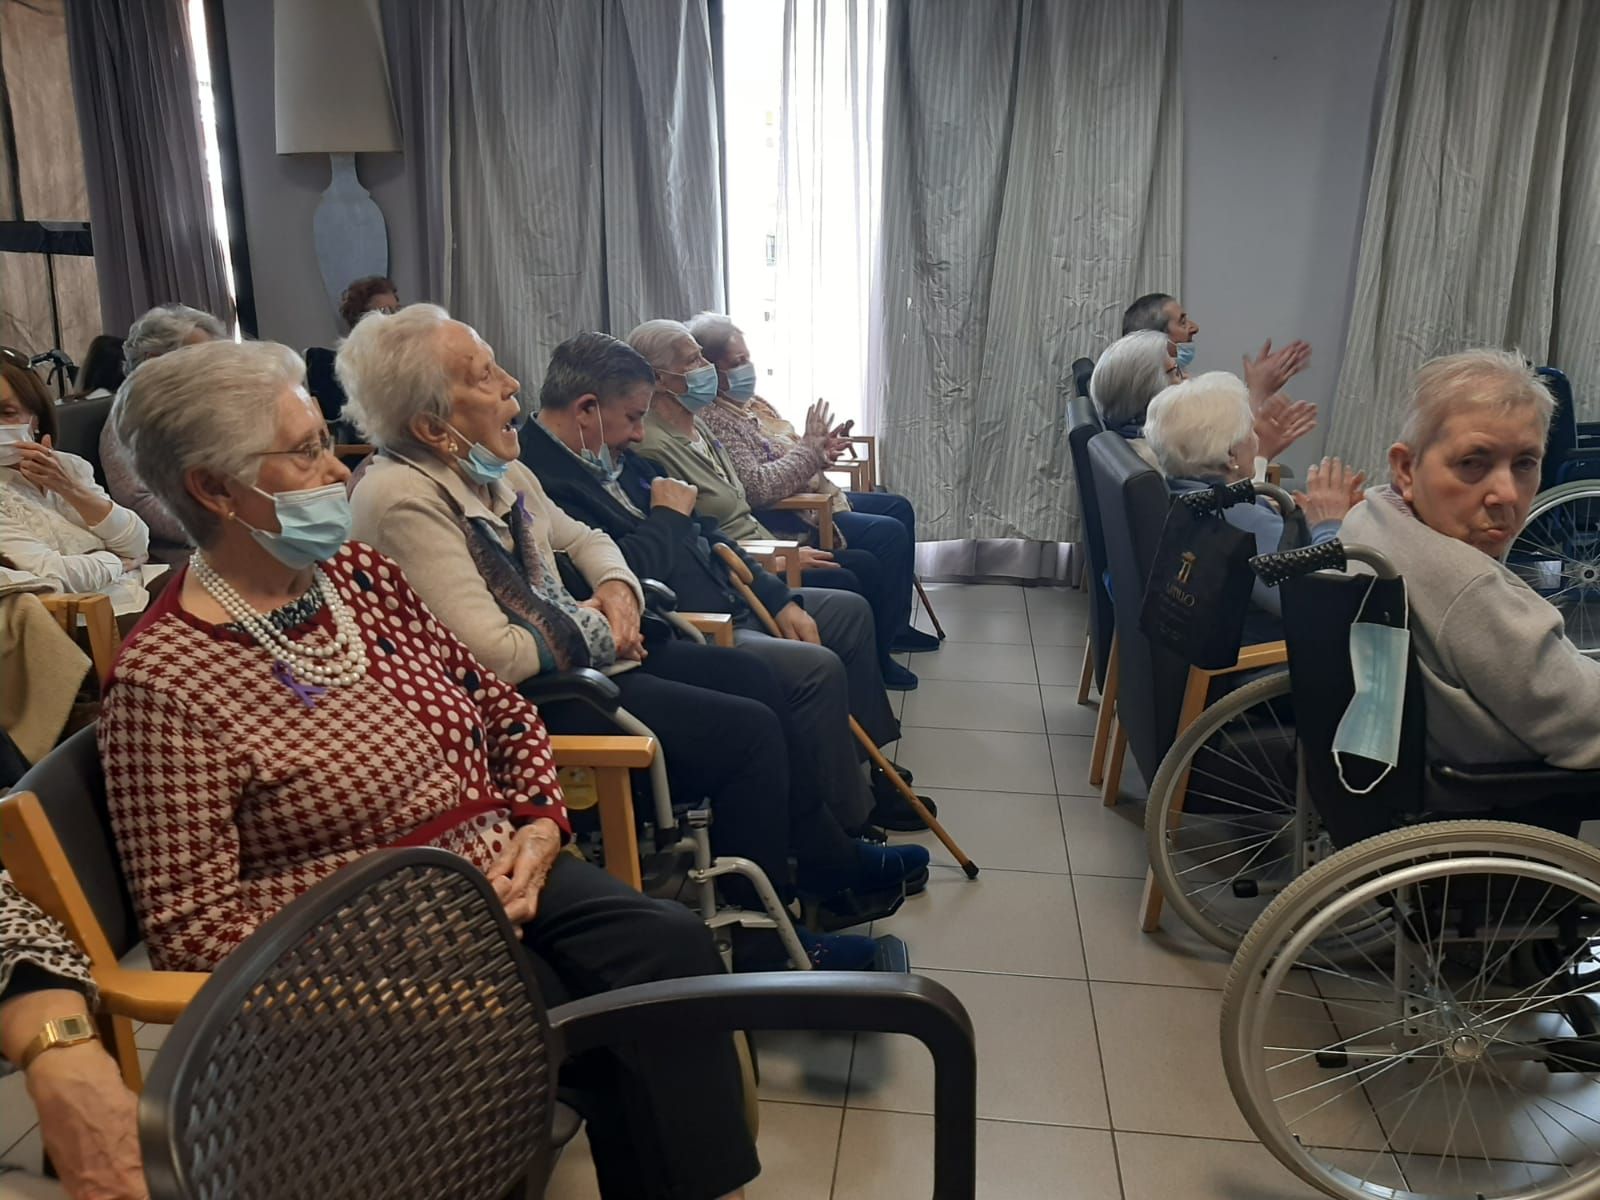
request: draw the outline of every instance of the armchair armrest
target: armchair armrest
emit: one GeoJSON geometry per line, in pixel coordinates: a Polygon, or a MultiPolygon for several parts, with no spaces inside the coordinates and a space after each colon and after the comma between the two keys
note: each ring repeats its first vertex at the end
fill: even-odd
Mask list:
{"type": "Polygon", "coordinates": [[[80,617],[87,635],[91,657],[102,694],[109,681],[121,640],[110,596],[98,593],[40,593],[38,598],[62,629],[75,639],[80,617]]]}
{"type": "Polygon", "coordinates": [[[93,978],[100,991],[103,1006],[108,1013],[140,1021],[168,1024],[174,1023],[209,977],[209,973],[128,969],[119,967],[97,969],[93,978]]]}
{"type": "Polygon", "coordinates": [[[653,737],[631,735],[601,736],[551,735],[550,744],[555,765],[559,768],[587,768],[593,777],[594,804],[598,809],[607,873],[636,890],[643,889],[638,836],[629,770],[650,768],[657,760],[657,743],[653,737]]]}
{"type": "Polygon", "coordinates": [[[732,614],[692,612],[679,614],[705,637],[709,643],[720,646],[729,647],[735,645],[733,635],[734,627],[732,614]]]}
{"type": "Polygon", "coordinates": [[[872,435],[851,435],[846,439],[854,455],[865,465],[866,487],[861,490],[871,491],[876,490],[878,482],[877,469],[877,446],[876,437],[872,435]]]}
{"type": "Polygon", "coordinates": [[[1231,666],[1214,670],[1190,667],[1179,719],[1177,732],[1181,733],[1204,710],[1212,681],[1217,678],[1241,672],[1287,664],[1287,649],[1284,641],[1248,645],[1241,647],[1237,661],[1231,666]]]}
{"type": "Polygon", "coordinates": [[[1516,805],[1519,792],[1527,801],[1574,793],[1591,793],[1600,788],[1600,770],[1573,770],[1554,767],[1542,762],[1467,764],[1433,761],[1428,764],[1429,774],[1434,781],[1451,791],[1468,794],[1481,793],[1498,801],[1500,805],[1516,805]]]}
{"type": "Polygon", "coordinates": [[[801,587],[801,568],[799,552],[800,544],[795,540],[752,540],[739,542],[740,548],[751,557],[756,559],[771,573],[784,575],[786,583],[792,588],[801,587]]]}
{"type": "Polygon", "coordinates": [[[772,509],[780,511],[814,512],[818,533],[818,544],[821,549],[832,550],[835,541],[831,502],[831,498],[822,493],[809,492],[794,494],[771,505],[772,509]]]}
{"type": "Polygon", "coordinates": [[[521,693],[536,704],[543,704],[573,700],[584,702],[601,713],[609,715],[616,711],[620,702],[620,690],[614,682],[593,668],[581,668],[574,670],[533,676],[518,686],[521,693]]]}

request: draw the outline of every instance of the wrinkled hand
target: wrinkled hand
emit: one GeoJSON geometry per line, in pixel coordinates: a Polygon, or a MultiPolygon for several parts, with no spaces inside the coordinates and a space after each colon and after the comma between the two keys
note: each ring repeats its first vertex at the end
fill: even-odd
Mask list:
{"type": "Polygon", "coordinates": [[[1282,389],[1292,377],[1310,365],[1311,345],[1299,339],[1277,351],[1272,350],[1271,340],[1267,339],[1256,358],[1243,357],[1243,372],[1253,406],[1257,407],[1282,389]]]}
{"type": "Polygon", "coordinates": [[[68,473],[54,449],[50,435],[45,435],[41,442],[14,443],[14,448],[20,455],[16,468],[28,482],[46,492],[62,496],[91,528],[111,514],[113,505],[79,483],[68,473]]]}
{"type": "Polygon", "coordinates": [[[825,400],[819,398],[807,411],[805,423],[805,437],[809,439],[824,440],[828,437],[831,429],[832,414],[829,406],[825,400]]]}
{"type": "Polygon", "coordinates": [[[1317,420],[1317,409],[1315,405],[1305,401],[1291,401],[1280,393],[1268,397],[1256,410],[1254,428],[1259,444],[1258,453],[1271,462],[1293,443],[1316,428],[1317,420]]]}
{"type": "Polygon", "coordinates": [[[838,569],[840,565],[834,559],[832,553],[811,547],[800,547],[798,553],[802,570],[819,569],[838,569]]]}
{"type": "Polygon", "coordinates": [[[820,646],[820,636],[814,619],[796,603],[792,601],[779,610],[774,618],[784,638],[820,646]]]}
{"type": "Polygon", "coordinates": [[[1294,493],[1295,500],[1312,526],[1325,521],[1342,520],[1349,510],[1362,501],[1366,473],[1350,471],[1338,458],[1325,458],[1318,464],[1313,464],[1308,470],[1306,491],[1294,493]]]}
{"type": "Polygon", "coordinates": [[[539,818],[517,830],[510,844],[484,874],[505,908],[508,919],[518,928],[537,914],[539,896],[561,846],[561,831],[554,821],[547,818],[539,818]]]}
{"type": "Polygon", "coordinates": [[[675,479],[666,477],[657,477],[651,482],[650,499],[652,508],[666,508],[686,516],[693,516],[698,494],[697,486],[675,479]]]}
{"type": "Polygon", "coordinates": [[[592,602],[604,615],[611,627],[619,659],[642,661],[646,655],[640,627],[641,609],[637,596],[628,585],[619,580],[612,580],[596,589],[592,602]]]}
{"type": "Polygon", "coordinates": [[[26,1071],[26,1086],[37,1110],[44,1148],[61,1177],[61,1182],[72,1200],[147,1200],[149,1194],[142,1169],[137,1130],[137,1099],[124,1084],[118,1067],[97,1041],[50,1050],[36,1058],[26,1071]]]}

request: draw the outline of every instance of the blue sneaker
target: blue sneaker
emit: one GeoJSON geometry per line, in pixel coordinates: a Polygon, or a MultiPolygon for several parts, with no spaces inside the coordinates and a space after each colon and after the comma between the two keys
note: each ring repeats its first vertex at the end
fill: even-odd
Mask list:
{"type": "Polygon", "coordinates": [[[905,886],[908,894],[913,894],[926,886],[930,856],[927,848],[914,844],[880,845],[858,841],[858,887],[873,889],[900,884],[905,886]]]}
{"type": "Polygon", "coordinates": [[[845,934],[817,934],[797,924],[796,933],[815,970],[854,971],[871,970],[876,962],[877,945],[874,939],[866,936],[845,934]]]}

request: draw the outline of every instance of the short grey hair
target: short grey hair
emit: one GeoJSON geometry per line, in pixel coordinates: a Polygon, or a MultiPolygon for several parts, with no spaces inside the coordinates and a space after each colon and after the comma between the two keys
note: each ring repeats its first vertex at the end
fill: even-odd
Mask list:
{"type": "Polygon", "coordinates": [[[1090,384],[1091,396],[1107,428],[1115,429],[1132,422],[1142,421],[1151,399],[1170,382],[1167,376],[1167,347],[1170,339],[1165,332],[1139,331],[1122,337],[1108,347],[1095,365],[1090,384]]]}
{"type": "Polygon", "coordinates": [[[643,356],[657,371],[665,369],[671,372],[672,346],[684,336],[694,337],[689,327],[680,321],[665,319],[646,320],[628,334],[627,343],[643,356]]]}
{"type": "Polygon", "coordinates": [[[275,405],[285,388],[303,389],[306,368],[297,352],[279,343],[218,341],[180,348],[145,363],[124,382],[113,405],[112,416],[119,439],[131,450],[135,471],[143,483],[175,515],[196,545],[209,545],[221,523],[189,494],[185,477],[190,470],[205,469],[252,484],[259,475],[262,452],[271,449],[276,434],[275,405]]]}
{"type": "Polygon", "coordinates": [[[227,331],[216,317],[208,312],[177,303],[156,306],[147,311],[134,322],[123,343],[125,370],[131,372],[145,362],[178,349],[196,329],[202,330],[213,340],[223,340],[229,337],[227,331]]]}
{"type": "Polygon", "coordinates": [[[726,356],[731,339],[742,332],[727,315],[708,311],[695,315],[688,324],[688,330],[698,343],[704,355],[713,362],[719,361],[726,356]]]}
{"type": "Polygon", "coordinates": [[[395,313],[368,312],[339,346],[335,364],[336,375],[348,398],[341,415],[356,426],[371,444],[380,448],[400,447],[416,441],[411,429],[415,417],[432,416],[448,423],[452,409],[450,381],[438,350],[439,334],[452,319],[444,307],[419,303],[403,307],[395,313]]]}
{"type": "Polygon", "coordinates": [[[1547,437],[1554,410],[1554,398],[1519,352],[1482,348],[1434,358],[1420,366],[1413,379],[1406,416],[1399,438],[1418,458],[1437,438],[1446,420],[1454,413],[1468,408],[1490,409],[1504,414],[1523,407],[1532,409],[1541,426],[1542,435],[1547,437]]]}
{"type": "Polygon", "coordinates": [[[1232,460],[1232,449],[1249,436],[1254,422],[1247,385],[1236,376],[1227,372],[1210,372],[1165,388],[1150,402],[1143,433],[1168,478],[1186,478],[1211,482],[1225,480],[1236,465],[1232,460]]]}

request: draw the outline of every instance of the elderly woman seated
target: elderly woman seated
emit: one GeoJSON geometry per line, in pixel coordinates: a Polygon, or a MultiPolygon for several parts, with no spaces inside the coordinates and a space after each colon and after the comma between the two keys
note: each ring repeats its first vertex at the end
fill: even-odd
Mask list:
{"type": "MultiPolygon", "coordinates": [[[[687,326],[678,321],[659,319],[645,322],[631,332],[627,341],[655,370],[658,378],[638,453],[672,476],[697,487],[696,514],[716,520],[722,533],[736,541],[772,539],[774,535],[754,514],[744,484],[726,446],[702,419],[717,399],[717,370],[708,362],[687,326]]],[[[864,551],[846,548],[832,553],[805,546],[800,552],[806,587],[849,590],[865,596],[872,608],[878,663],[884,686],[891,690],[913,690],[918,678],[892,659],[890,649],[910,604],[909,578],[904,589],[890,580],[882,562],[864,551]]]]}
{"type": "Polygon", "coordinates": [[[91,465],[81,457],[52,448],[57,429],[55,407],[36,374],[0,358],[0,564],[55,582],[62,591],[107,594],[117,615],[138,614],[148,602],[139,567],[147,560],[149,532],[136,513],[112,501],[95,482],[91,465]]]}
{"type": "MultiPolygon", "coordinates": [[[[660,737],[675,797],[711,800],[713,849],[754,860],[784,895],[791,851],[799,861],[801,887],[823,900],[852,889],[882,894],[928,866],[922,847],[879,847],[846,836],[819,792],[793,789],[784,728],[791,718],[779,684],[766,664],[738,651],[675,639],[668,623],[651,621],[642,630],[640,585],[609,535],[575,521],[549,500],[535,475],[518,460],[519,382],[496,364],[493,351],[473,330],[434,305],[413,305],[392,316],[375,311],[360,321],[340,349],[337,368],[349,400],[346,414],[380,451],[353,490],[354,533],[396,561],[429,608],[485,666],[514,686],[551,671],[588,666],[613,673],[624,707],[660,737]],[[566,555],[593,597],[580,602],[567,589],[557,568],[557,553],[566,555]]],[[[869,965],[876,949],[866,938],[818,938],[800,933],[818,965],[844,969],[869,965]]],[[[558,732],[615,732],[610,720],[577,702],[545,705],[545,718],[558,732]]],[[[759,904],[746,880],[727,879],[730,893],[747,907],[759,904]]],[[[878,901],[861,916],[882,914],[886,905],[878,901]]]]}
{"type": "MultiPolygon", "coordinates": [[[[1166,332],[1143,329],[1125,335],[1108,347],[1094,367],[1089,391],[1106,428],[1121,434],[1148,464],[1160,471],[1161,465],[1146,443],[1146,412],[1158,392],[1189,377],[1179,363],[1177,346],[1166,332]]],[[[1269,340],[1255,358],[1244,357],[1242,367],[1254,429],[1258,442],[1252,475],[1263,479],[1267,464],[1315,426],[1315,406],[1290,402],[1280,393],[1284,384],[1307,365],[1309,349],[1299,342],[1274,352],[1269,340]]]]}
{"type": "MultiPolygon", "coordinates": [[[[1174,495],[1252,479],[1258,442],[1246,384],[1227,372],[1210,372],[1163,390],[1150,404],[1144,427],[1145,438],[1174,495]]],[[[1296,495],[1315,543],[1337,537],[1344,514],[1360,500],[1364,474],[1349,472],[1338,459],[1325,459],[1309,471],[1307,492],[1296,495]]],[[[1254,536],[1258,554],[1275,553],[1282,547],[1284,520],[1274,503],[1263,496],[1251,504],[1236,504],[1223,511],[1228,523],[1254,536]]],[[[1279,592],[1256,579],[1251,594],[1255,608],[1275,618],[1282,614],[1279,592]]],[[[1274,624],[1258,623],[1246,632],[1250,641],[1273,640],[1282,636],[1274,624]]]]}
{"type": "Polygon", "coordinates": [[[725,315],[706,312],[689,321],[689,328],[706,358],[717,370],[718,390],[715,402],[701,411],[701,417],[727,450],[752,508],[761,513],[763,523],[782,532],[804,532],[794,513],[762,510],[801,491],[828,495],[840,543],[869,552],[882,563],[888,602],[894,604],[899,626],[889,648],[894,653],[938,650],[938,638],[910,627],[910,607],[914,581],[915,513],[908,499],[888,492],[844,492],[822,473],[849,444],[834,426],[826,402],[819,400],[806,413],[806,433],[801,434],[755,391],[756,373],[743,332],[725,315]]]}
{"type": "Polygon", "coordinates": [[[1539,760],[1571,769],[1600,769],[1600,663],[1585,656],[1566,636],[1563,615],[1505,564],[1506,554],[1526,521],[1537,488],[1554,401],[1518,355],[1494,350],[1475,350],[1432,360],[1417,371],[1404,428],[1389,452],[1390,484],[1373,488],[1345,520],[1341,539],[1380,550],[1406,579],[1413,645],[1424,688],[1430,752],[1452,761],[1475,763],[1539,760]]]}
{"type": "MultiPolygon", "coordinates": [[[[522,934],[551,1003],[643,982],[720,972],[721,965],[708,929],[683,905],[647,898],[562,850],[570,830],[543,721],[534,706],[496,677],[423,605],[395,562],[348,538],[347,470],[334,457],[322,417],[304,390],[301,359],[280,344],[222,342],[179,350],[136,371],[118,418],[142,480],[180,519],[199,549],[124,645],[98,730],[112,824],[143,932],[156,968],[209,970],[286,902],[341,866],[380,846],[429,844],[455,852],[482,869],[522,934]]],[[[721,1197],[746,1183],[759,1169],[742,1109],[739,1067],[728,1038],[692,1037],[630,1045],[591,1062],[590,1137],[605,1195],[721,1197]]]]}
{"type": "MultiPolygon", "coordinates": [[[[151,557],[157,561],[177,564],[186,560],[192,548],[180,522],[141,483],[135,471],[130,454],[118,436],[116,420],[108,419],[102,428],[99,445],[100,463],[111,497],[136,512],[151,531],[151,557]]],[[[227,331],[214,315],[179,303],[154,307],[135,321],[122,345],[126,372],[131,373],[142,364],[181,347],[227,338],[227,331]]]]}

